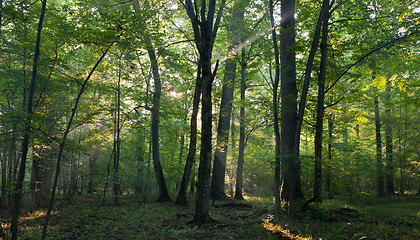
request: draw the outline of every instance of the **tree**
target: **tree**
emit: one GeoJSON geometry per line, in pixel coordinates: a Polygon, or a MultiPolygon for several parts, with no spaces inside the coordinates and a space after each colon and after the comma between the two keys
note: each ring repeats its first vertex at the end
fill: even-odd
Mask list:
{"type": "Polygon", "coordinates": [[[27,116],[25,120],[26,124],[25,131],[23,138],[22,147],[22,155],[19,170],[18,177],[16,183],[15,190],[12,213],[12,218],[11,231],[12,235],[11,239],[16,240],[18,236],[18,228],[20,207],[22,195],[23,182],[25,177],[26,164],[29,146],[29,142],[30,134],[32,130],[31,123],[31,119],[33,111],[33,102],[37,73],[38,61],[40,53],[40,48],[42,28],[43,23],[46,10],[46,5],[47,1],[45,0],[42,2],[42,6],[39,20],[38,25],[34,55],[33,66],[28,98],[27,103],[27,111],[26,109],[27,116]]]}
{"type": "Polygon", "coordinates": [[[315,170],[314,183],[314,191],[313,195],[314,201],[319,203],[322,202],[322,148],[323,136],[324,114],[325,109],[324,105],[325,91],[326,71],[327,67],[328,31],[329,9],[329,0],[323,1],[322,11],[326,12],[322,17],[322,37],[320,45],[321,58],[320,65],[320,71],[318,77],[318,86],[317,109],[315,131],[315,162],[314,166],[315,170]]]}
{"type": "Polygon", "coordinates": [[[247,86],[246,85],[246,74],[247,62],[245,56],[246,47],[244,45],[241,50],[241,71],[240,94],[241,98],[240,113],[240,118],[239,129],[240,127],[239,147],[238,160],[236,176],[236,181],[235,194],[234,198],[238,200],[243,200],[242,190],[243,192],[243,172],[245,145],[245,130],[246,126],[245,111],[245,94],[247,86]]]}
{"type": "Polygon", "coordinates": [[[208,10],[206,14],[207,2],[203,0],[199,9],[196,2],[194,6],[191,0],[186,0],[182,2],[190,19],[193,28],[195,44],[199,52],[199,68],[201,68],[202,94],[202,122],[201,151],[200,162],[198,172],[198,181],[195,208],[194,221],[198,223],[204,223],[210,221],[209,210],[210,186],[211,157],[212,123],[212,101],[211,99],[212,85],[218,65],[217,63],[213,74],[212,71],[211,61],[212,57],[212,51],[225,4],[225,0],[221,0],[216,18],[215,20],[216,0],[210,0],[208,4],[208,10]]]}
{"type": "Polygon", "coordinates": [[[395,194],[394,183],[394,173],[393,150],[393,144],[391,116],[391,84],[390,80],[391,76],[388,76],[386,80],[385,109],[385,128],[386,150],[386,167],[385,171],[386,191],[387,194],[395,194]]]}
{"type": "MultiPolygon", "coordinates": [[[[381,129],[380,114],[378,96],[377,92],[377,88],[375,86],[374,91],[374,104],[375,124],[376,146],[376,154],[377,176],[377,195],[379,196],[383,196],[384,194],[383,164],[382,161],[382,148],[381,129]]],[[[375,72],[373,72],[372,78],[375,79],[375,72]]]]}
{"type": "Polygon", "coordinates": [[[232,112],[232,104],[236,74],[236,63],[237,61],[239,29],[238,28],[239,22],[243,17],[243,11],[239,8],[241,8],[237,2],[233,7],[232,12],[232,16],[227,27],[229,43],[227,51],[227,57],[225,65],[225,69],[223,83],[219,117],[217,132],[217,140],[215,149],[211,189],[211,197],[214,199],[222,199],[226,198],[224,189],[225,181],[226,160],[229,140],[231,114],[232,112]]]}
{"type": "Polygon", "coordinates": [[[197,136],[197,119],[200,101],[201,93],[201,70],[200,66],[198,66],[196,79],[196,83],[194,92],[193,101],[192,114],[190,122],[190,138],[189,149],[182,178],[176,203],[180,205],[186,205],[187,201],[186,197],[188,185],[190,178],[192,169],[194,162],[196,152],[197,136]]]}

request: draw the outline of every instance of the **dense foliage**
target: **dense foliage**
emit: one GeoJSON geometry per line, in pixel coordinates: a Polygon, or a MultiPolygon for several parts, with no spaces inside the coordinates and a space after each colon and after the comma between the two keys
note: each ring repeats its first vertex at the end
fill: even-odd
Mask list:
{"type": "MultiPolygon", "coordinates": [[[[34,207],[47,207],[50,198],[57,207],[57,200],[68,200],[78,195],[85,195],[104,202],[119,202],[119,196],[134,196],[140,203],[155,200],[162,194],[162,180],[166,185],[170,198],[175,200],[180,187],[192,132],[190,128],[196,83],[204,78],[202,52],[189,10],[197,14],[198,27],[204,28],[204,20],[211,15],[209,9],[215,4],[215,27],[219,13],[221,21],[210,52],[209,93],[211,109],[197,118],[197,152],[194,156],[188,193],[192,194],[204,184],[197,184],[200,157],[201,134],[209,129],[213,154],[216,149],[217,126],[221,113],[220,106],[225,97],[221,92],[229,83],[233,84],[233,99],[227,141],[220,145],[228,146],[224,177],[226,196],[234,197],[240,144],[240,129],[244,129],[243,195],[267,198],[273,196],[276,161],[276,144],[273,129],[273,111],[273,98],[276,64],[271,31],[280,33],[280,1],[273,4],[274,27],[270,25],[269,1],[185,1],[163,0],[128,1],[108,0],[48,0],[34,1],[1,0],[0,5],[0,153],[1,184],[0,207],[7,209],[18,206],[13,197],[18,192],[34,207]],[[22,189],[19,185],[19,167],[25,158],[24,141],[28,137],[28,152],[22,189]],[[232,82],[227,82],[229,71],[228,63],[236,62],[232,82]],[[212,128],[201,125],[204,114],[210,114],[212,128]],[[36,56],[36,36],[40,34],[39,57],[36,56]],[[40,18],[42,6],[46,4],[45,19],[40,18]],[[157,126],[152,124],[157,115],[159,134],[154,135],[157,126]],[[243,76],[245,83],[241,99],[241,80],[243,76]],[[57,173],[57,187],[52,186],[57,173]],[[158,167],[164,173],[160,179],[158,167]]],[[[322,182],[324,199],[340,195],[412,195],[420,193],[420,102],[419,19],[420,3],[414,0],[331,0],[329,6],[327,40],[324,111],[322,127],[322,182]]],[[[300,138],[299,156],[301,189],[306,199],[311,199],[315,183],[315,143],[319,76],[322,72],[321,53],[318,49],[314,58],[300,138]]],[[[322,9],[322,1],[305,0],[296,2],[295,21],[296,80],[299,103],[317,23],[322,9]]],[[[195,233],[179,233],[181,238],[202,233],[186,229],[195,233]]],[[[176,217],[191,216],[176,212],[176,217]]],[[[278,104],[286,100],[278,95],[278,104]]],[[[66,232],[81,237],[80,233],[66,232]]],[[[71,218],[68,211],[63,216],[71,218]]]]}

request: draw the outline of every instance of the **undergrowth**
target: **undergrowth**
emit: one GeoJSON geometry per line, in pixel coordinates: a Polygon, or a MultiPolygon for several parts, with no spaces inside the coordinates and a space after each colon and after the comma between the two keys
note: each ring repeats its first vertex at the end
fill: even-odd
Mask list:
{"type": "MultiPolygon", "coordinates": [[[[273,218],[274,207],[271,199],[249,198],[243,201],[235,201],[217,202],[210,210],[211,216],[217,223],[199,226],[190,223],[193,217],[193,203],[188,207],[180,207],[171,202],[143,202],[135,197],[122,197],[119,204],[99,201],[98,199],[78,196],[67,202],[60,203],[58,208],[53,213],[48,233],[49,239],[187,239],[338,239],[420,239],[420,225],[419,198],[415,196],[395,196],[379,198],[363,195],[348,197],[337,197],[333,199],[324,200],[323,204],[311,204],[294,219],[289,219],[286,214],[273,218]]],[[[45,209],[39,209],[28,213],[21,220],[20,229],[21,239],[39,239],[45,213],[45,209]]],[[[9,225],[3,223],[3,229],[8,230],[9,225]]]]}

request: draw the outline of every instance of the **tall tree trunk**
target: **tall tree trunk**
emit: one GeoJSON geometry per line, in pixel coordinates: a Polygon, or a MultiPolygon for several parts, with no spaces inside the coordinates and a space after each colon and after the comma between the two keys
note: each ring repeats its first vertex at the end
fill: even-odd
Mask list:
{"type": "Polygon", "coordinates": [[[201,118],[202,122],[201,152],[198,173],[198,182],[195,206],[194,221],[198,223],[203,223],[211,221],[209,214],[210,184],[211,160],[211,155],[212,147],[211,143],[212,137],[212,101],[211,99],[212,85],[218,65],[217,63],[213,75],[211,66],[212,52],[215,38],[217,34],[225,3],[225,0],[220,3],[216,19],[215,20],[216,0],[210,0],[208,4],[208,11],[206,11],[206,0],[201,0],[201,9],[195,9],[191,0],[185,0],[184,5],[192,24],[196,46],[199,52],[202,69],[202,114],[201,118]]]}
{"type": "Polygon", "coordinates": [[[175,204],[183,205],[187,205],[187,200],[186,196],[189,182],[191,174],[192,168],[193,167],[196,153],[197,135],[197,117],[199,108],[201,93],[201,64],[199,64],[197,71],[196,83],[195,88],[193,99],[193,106],[191,119],[190,126],[190,138],[189,149],[184,170],[183,176],[181,182],[177,199],[175,204]]]}
{"type": "MultiPolygon", "coordinates": [[[[321,58],[320,65],[320,71],[318,79],[318,90],[317,109],[315,133],[315,162],[314,166],[315,170],[314,183],[314,193],[313,197],[315,202],[322,203],[322,144],[323,140],[322,135],[323,135],[324,113],[325,82],[326,80],[327,55],[328,33],[328,26],[329,14],[325,14],[325,16],[322,20],[322,37],[320,45],[321,58]]],[[[323,0],[323,8],[329,8],[329,0],[323,0]]]]}
{"type": "Polygon", "coordinates": [[[121,195],[121,186],[119,178],[120,146],[120,116],[121,94],[121,77],[122,65],[121,60],[123,54],[122,51],[118,57],[119,62],[118,69],[117,95],[117,106],[115,126],[115,151],[113,165],[114,170],[113,177],[114,182],[113,186],[114,200],[115,203],[118,203],[119,196],[121,195]]]}
{"type": "Polygon", "coordinates": [[[393,139],[392,132],[391,99],[391,87],[390,76],[388,76],[386,82],[385,107],[386,107],[385,112],[385,127],[386,149],[386,179],[385,177],[386,183],[386,194],[395,194],[394,179],[394,174],[393,151],[393,139]]]}
{"type": "MultiPolygon", "coordinates": [[[[230,128],[230,124],[232,108],[232,104],[236,74],[237,48],[238,43],[237,38],[238,38],[237,27],[233,19],[229,24],[228,29],[228,37],[230,40],[226,62],[223,83],[219,117],[217,132],[217,140],[216,144],[211,185],[211,198],[216,199],[225,199],[226,195],[224,190],[225,184],[226,156],[227,156],[230,128]]],[[[238,12],[234,12],[233,14],[236,19],[240,17],[238,12]]],[[[237,8],[235,5],[234,10],[237,8]]]]}
{"type": "Polygon", "coordinates": [[[42,1],[42,6],[39,20],[38,24],[36,41],[34,53],[34,57],[32,73],[28,99],[27,102],[27,108],[26,113],[27,113],[25,130],[22,143],[22,154],[17,181],[16,180],[12,212],[12,216],[11,231],[12,235],[11,239],[16,240],[18,237],[18,228],[20,208],[22,193],[23,183],[25,175],[27,155],[28,154],[29,142],[30,134],[32,130],[30,125],[31,121],[31,116],[33,112],[32,108],[33,102],[33,98],[35,89],[35,85],[37,74],[38,61],[39,57],[42,26],[43,25],[46,8],[46,4],[47,0],[42,1]]]}
{"type": "Polygon", "coordinates": [[[299,176],[298,165],[298,156],[295,156],[295,141],[297,129],[297,97],[296,74],[296,58],[295,50],[296,46],[295,37],[295,20],[294,16],[295,12],[295,0],[281,0],[281,15],[280,48],[281,74],[281,89],[280,93],[281,97],[281,116],[280,121],[281,127],[280,150],[280,154],[285,164],[285,171],[283,171],[285,178],[282,185],[288,190],[288,204],[290,216],[294,217],[294,210],[296,195],[296,188],[299,176]]]}
{"type": "Polygon", "coordinates": [[[159,136],[159,124],[161,89],[160,73],[159,72],[156,55],[150,38],[146,37],[144,39],[146,43],[148,53],[151,64],[152,71],[154,82],[153,106],[152,109],[152,122],[151,126],[152,140],[152,155],[155,174],[159,190],[159,194],[158,201],[169,201],[170,199],[168,192],[166,183],[161,165],[160,157],[159,136]]]}
{"type": "MultiPolygon", "coordinates": [[[[278,90],[280,79],[280,58],[277,37],[274,20],[274,10],[273,0],[269,0],[270,21],[272,32],[272,39],[274,52],[275,62],[275,74],[273,84],[273,96],[272,100],[273,114],[273,126],[275,138],[275,154],[274,181],[274,193],[276,213],[279,214],[281,209],[280,208],[281,201],[280,200],[280,172],[281,150],[281,142],[279,126],[278,109],[278,90]]],[[[281,175],[284,183],[285,179],[286,181],[285,171],[281,175]]]]}
{"type": "MultiPolygon", "coordinates": [[[[384,194],[384,176],[383,171],[382,154],[382,150],[381,129],[381,125],[380,120],[378,95],[376,87],[374,89],[374,103],[375,123],[376,145],[376,158],[377,180],[377,195],[379,196],[383,196],[384,194]]],[[[375,76],[375,72],[373,72],[373,76],[372,77],[374,81],[375,76]]]]}
{"type": "Polygon", "coordinates": [[[245,109],[245,102],[246,80],[246,71],[247,63],[245,57],[245,45],[241,50],[241,85],[240,90],[241,96],[240,119],[240,124],[239,129],[240,127],[239,147],[238,160],[236,178],[235,197],[233,198],[240,200],[244,199],[242,194],[243,178],[244,153],[245,147],[245,109]]]}

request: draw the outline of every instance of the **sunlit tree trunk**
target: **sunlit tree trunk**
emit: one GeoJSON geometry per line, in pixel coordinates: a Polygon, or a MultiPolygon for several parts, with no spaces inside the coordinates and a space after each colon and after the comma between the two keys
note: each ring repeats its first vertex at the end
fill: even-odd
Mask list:
{"type": "MultiPolygon", "coordinates": [[[[383,196],[384,194],[384,176],[383,172],[382,153],[382,148],[381,131],[381,127],[379,109],[378,93],[376,87],[374,89],[374,102],[375,124],[376,146],[376,158],[377,180],[377,195],[379,196],[383,196]]],[[[375,72],[373,72],[373,76],[372,77],[374,81],[375,76],[375,72]]]]}
{"type": "Polygon", "coordinates": [[[228,39],[230,39],[228,50],[227,58],[225,62],[225,69],[223,83],[221,100],[217,133],[217,140],[215,150],[213,170],[211,185],[211,198],[216,199],[222,199],[226,198],[225,189],[225,181],[226,161],[229,139],[231,114],[232,110],[232,104],[236,74],[236,67],[238,48],[238,28],[237,23],[241,13],[238,13],[237,6],[234,6],[233,18],[228,22],[228,39]]]}
{"type": "Polygon", "coordinates": [[[241,99],[240,116],[240,120],[239,129],[240,127],[239,147],[238,160],[236,178],[235,199],[242,200],[243,198],[242,192],[243,188],[243,168],[244,162],[245,140],[245,124],[246,126],[245,119],[245,102],[246,80],[246,71],[247,63],[245,57],[245,47],[243,47],[241,51],[241,83],[240,87],[241,99]]]}
{"type": "MultiPolygon", "coordinates": [[[[195,88],[193,99],[193,106],[191,119],[190,126],[190,138],[189,149],[183,175],[181,182],[177,199],[176,203],[180,205],[187,205],[187,200],[186,196],[192,170],[194,163],[196,153],[197,137],[197,119],[200,101],[201,93],[201,64],[199,64],[197,71],[196,83],[195,88]]],[[[191,184],[192,189],[194,184],[191,184]]]]}
{"type": "Polygon", "coordinates": [[[59,146],[56,163],[53,183],[49,203],[47,213],[44,219],[44,226],[43,224],[41,239],[45,240],[47,231],[48,224],[55,201],[55,196],[59,177],[61,168],[61,162],[66,142],[68,134],[70,133],[71,129],[76,113],[81,98],[86,89],[88,82],[99,65],[105,57],[109,50],[122,34],[121,32],[116,39],[109,44],[108,48],[104,51],[102,53],[101,57],[97,61],[90,72],[86,77],[81,85],[80,89],[72,107],[70,116],[67,123],[66,128],[60,141],[59,146]]]}

